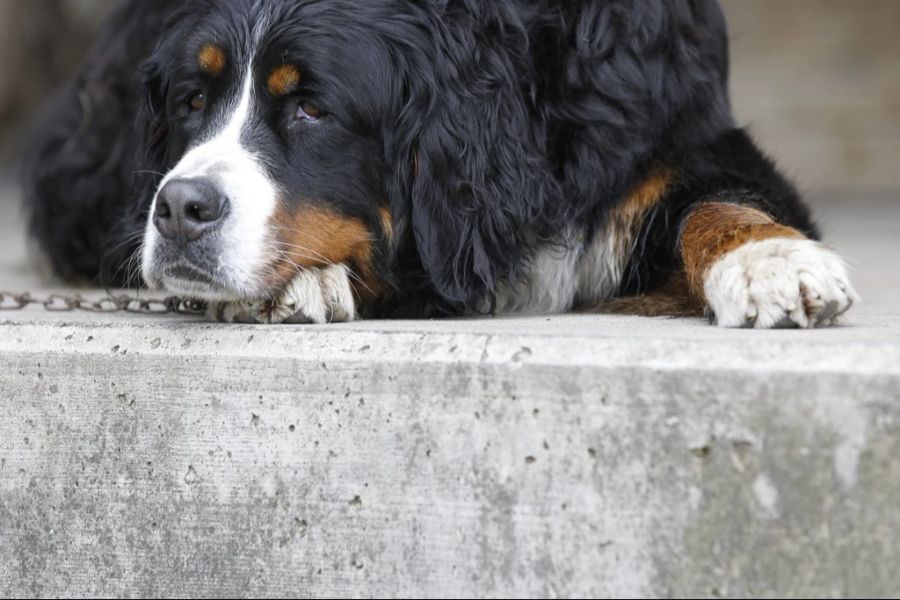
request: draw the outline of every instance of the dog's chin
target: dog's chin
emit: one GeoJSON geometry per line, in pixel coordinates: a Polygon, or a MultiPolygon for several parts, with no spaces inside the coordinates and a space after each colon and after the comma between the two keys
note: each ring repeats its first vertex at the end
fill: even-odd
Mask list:
{"type": "Polygon", "coordinates": [[[255,301],[266,296],[265,290],[256,285],[239,285],[215,276],[207,272],[188,265],[176,265],[165,269],[156,277],[148,281],[150,287],[178,297],[209,302],[223,303],[255,301]]]}
{"type": "Polygon", "coordinates": [[[231,302],[238,301],[239,296],[232,290],[214,286],[199,282],[187,281],[176,278],[168,277],[164,277],[161,282],[157,287],[167,293],[178,297],[209,302],[231,302]]]}

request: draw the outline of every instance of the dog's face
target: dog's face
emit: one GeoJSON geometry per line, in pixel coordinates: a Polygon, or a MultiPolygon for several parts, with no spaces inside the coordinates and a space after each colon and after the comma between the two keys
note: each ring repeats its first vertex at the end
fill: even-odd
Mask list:
{"type": "Polygon", "coordinates": [[[271,0],[205,3],[190,8],[163,40],[148,68],[149,109],[156,118],[149,135],[165,165],[164,176],[154,195],[144,236],[141,271],[149,285],[192,297],[221,301],[247,300],[273,297],[303,268],[342,263],[350,265],[360,277],[370,275],[392,232],[385,188],[386,173],[381,132],[393,98],[389,62],[373,39],[365,39],[368,30],[326,3],[299,3],[271,0]]]}
{"type": "Polygon", "coordinates": [[[514,277],[530,240],[560,229],[568,216],[561,186],[546,160],[551,115],[536,106],[538,83],[530,53],[540,53],[518,23],[516,3],[464,3],[338,0],[191,0],[172,21],[145,71],[145,169],[164,175],[146,212],[142,270],[146,283],[188,296],[224,302],[277,298],[300,269],[336,264],[348,267],[363,302],[388,295],[429,293],[453,307],[481,307],[500,281],[514,277]],[[519,25],[502,26],[510,18],[519,25]]]}

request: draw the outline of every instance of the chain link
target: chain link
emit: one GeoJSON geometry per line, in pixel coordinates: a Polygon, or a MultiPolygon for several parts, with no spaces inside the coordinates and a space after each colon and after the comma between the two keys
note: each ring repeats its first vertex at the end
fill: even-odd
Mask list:
{"type": "Polygon", "coordinates": [[[87,300],[79,294],[52,294],[42,298],[37,298],[28,293],[13,293],[0,291],[0,311],[15,311],[22,310],[31,305],[39,305],[48,312],[65,312],[82,311],[94,313],[120,313],[165,315],[170,314],[198,315],[206,312],[207,306],[204,302],[173,297],[161,299],[146,299],[125,294],[114,295],[110,294],[100,300],[87,300]]]}

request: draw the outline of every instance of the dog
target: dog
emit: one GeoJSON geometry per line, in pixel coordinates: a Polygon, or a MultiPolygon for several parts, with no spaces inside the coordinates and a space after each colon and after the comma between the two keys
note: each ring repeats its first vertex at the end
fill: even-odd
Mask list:
{"type": "Polygon", "coordinates": [[[807,328],[831,324],[857,301],[843,260],[819,242],[819,233],[797,191],[733,120],[728,93],[729,62],[726,20],[716,0],[226,0],[124,0],[113,11],[77,78],[65,85],[41,119],[26,153],[24,185],[32,233],[60,276],[119,285],[142,285],[209,302],[211,316],[223,321],[270,323],[350,321],[357,318],[419,318],[490,314],[557,314],[581,309],[651,315],[706,314],[718,327],[807,328]]]}

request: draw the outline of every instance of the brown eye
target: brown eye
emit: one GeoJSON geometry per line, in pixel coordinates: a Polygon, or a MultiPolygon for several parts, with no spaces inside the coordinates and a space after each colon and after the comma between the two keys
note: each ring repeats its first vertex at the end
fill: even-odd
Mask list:
{"type": "Polygon", "coordinates": [[[304,120],[314,122],[318,120],[321,116],[321,111],[315,106],[308,102],[303,102],[298,107],[295,118],[299,120],[304,120]]]}
{"type": "Polygon", "coordinates": [[[202,92],[198,92],[191,97],[188,104],[191,110],[197,112],[204,110],[206,104],[206,100],[205,96],[202,92]]]}

